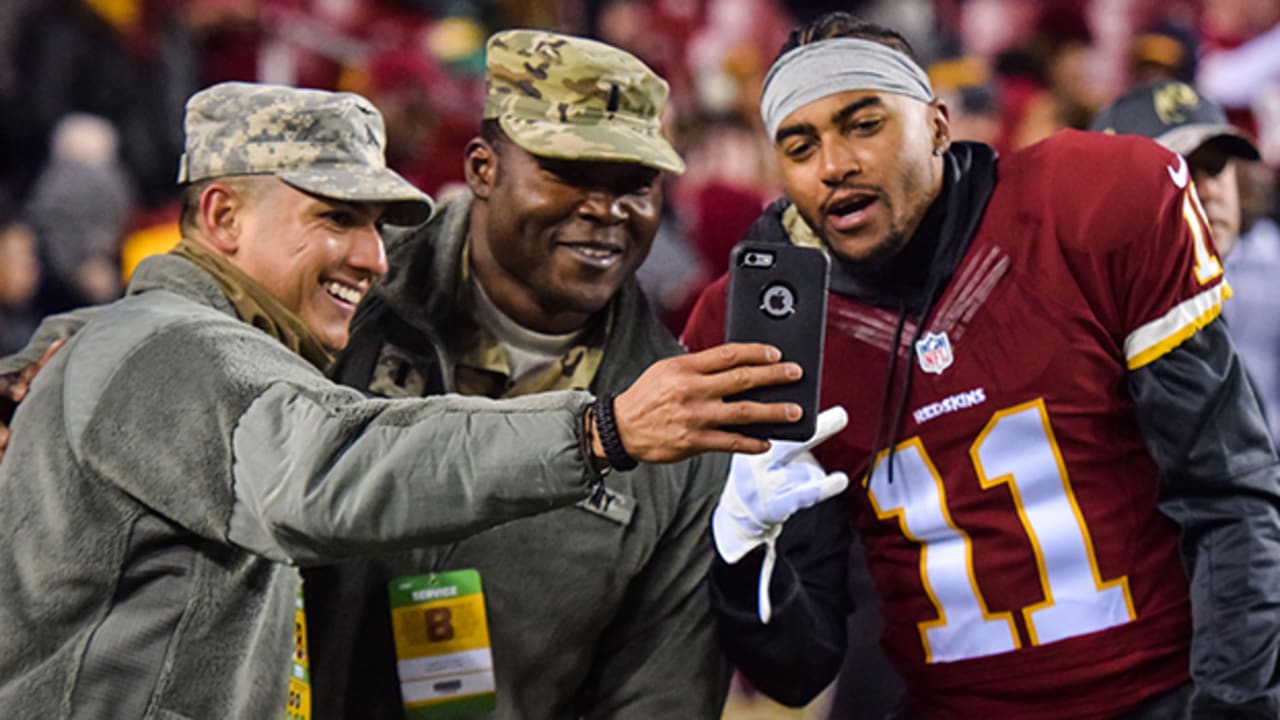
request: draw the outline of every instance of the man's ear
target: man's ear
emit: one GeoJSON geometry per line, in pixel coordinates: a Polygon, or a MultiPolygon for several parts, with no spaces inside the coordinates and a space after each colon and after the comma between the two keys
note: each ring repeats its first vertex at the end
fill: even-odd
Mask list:
{"type": "Polygon", "coordinates": [[[930,118],[933,146],[936,154],[944,153],[951,143],[949,106],[941,99],[935,99],[930,105],[930,118]]]}
{"type": "Polygon", "coordinates": [[[198,224],[203,238],[208,244],[228,255],[233,255],[239,250],[241,227],[241,215],[247,200],[231,186],[215,181],[206,186],[200,197],[198,224]]]}
{"type": "Polygon", "coordinates": [[[487,200],[497,180],[500,158],[495,148],[483,139],[476,136],[468,143],[465,154],[464,166],[466,182],[473,196],[482,200],[487,200]]]}

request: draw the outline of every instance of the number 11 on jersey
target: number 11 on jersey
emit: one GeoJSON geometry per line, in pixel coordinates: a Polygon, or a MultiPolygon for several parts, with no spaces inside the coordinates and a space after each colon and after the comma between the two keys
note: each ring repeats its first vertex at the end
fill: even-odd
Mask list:
{"type": "MultiPolygon", "coordinates": [[[[1104,581],[1100,575],[1090,535],[1075,497],[1042,399],[996,412],[970,448],[970,457],[984,491],[1006,484],[1020,521],[1033,551],[1044,601],[1020,609],[1033,645],[1045,644],[1102,630],[1131,621],[1135,617],[1126,577],[1104,581]]],[[[920,570],[923,587],[938,616],[918,624],[927,662],[950,662],[1012,651],[1021,646],[1011,612],[990,612],[977,581],[973,564],[974,542],[951,518],[942,478],[918,437],[895,447],[893,482],[888,482],[887,452],[880,455],[867,483],[868,495],[878,518],[896,518],[905,536],[920,545],[920,570]]]]}

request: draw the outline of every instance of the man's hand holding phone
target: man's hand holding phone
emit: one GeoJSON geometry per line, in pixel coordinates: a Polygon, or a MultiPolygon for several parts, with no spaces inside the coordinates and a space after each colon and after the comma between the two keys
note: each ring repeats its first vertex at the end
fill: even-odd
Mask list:
{"type": "MultiPolygon", "coordinates": [[[[770,448],[767,441],[741,434],[738,426],[746,424],[793,422],[801,417],[801,407],[789,402],[766,403],[749,401],[728,402],[726,397],[749,389],[796,382],[804,373],[798,363],[784,362],[777,348],[761,344],[729,343],[698,352],[666,358],[653,364],[630,387],[615,398],[614,413],[618,432],[625,451],[639,462],[673,462],[702,452],[715,451],[758,453],[770,448]]],[[[594,450],[600,455],[599,442],[593,442],[594,450]]]]}

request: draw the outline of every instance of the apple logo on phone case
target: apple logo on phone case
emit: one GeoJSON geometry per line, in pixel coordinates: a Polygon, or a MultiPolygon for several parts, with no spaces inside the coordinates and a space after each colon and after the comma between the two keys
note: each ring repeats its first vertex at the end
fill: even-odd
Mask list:
{"type": "Polygon", "coordinates": [[[771,318],[780,319],[790,316],[796,312],[796,300],[794,291],[784,283],[774,283],[767,286],[762,293],[760,309],[771,318]]]}

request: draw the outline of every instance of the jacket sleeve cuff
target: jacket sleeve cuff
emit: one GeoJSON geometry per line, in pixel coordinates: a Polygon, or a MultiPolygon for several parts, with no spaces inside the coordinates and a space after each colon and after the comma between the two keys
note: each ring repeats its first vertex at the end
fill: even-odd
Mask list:
{"type": "MultiPolygon", "coordinates": [[[[758,585],[766,549],[762,546],[753,549],[735,564],[729,564],[717,555],[713,562],[711,573],[713,595],[722,617],[737,623],[761,625],[758,615],[758,585]]],[[[797,576],[791,565],[784,558],[780,557],[773,571],[769,591],[775,617],[782,614],[795,603],[799,589],[797,576]]]]}

